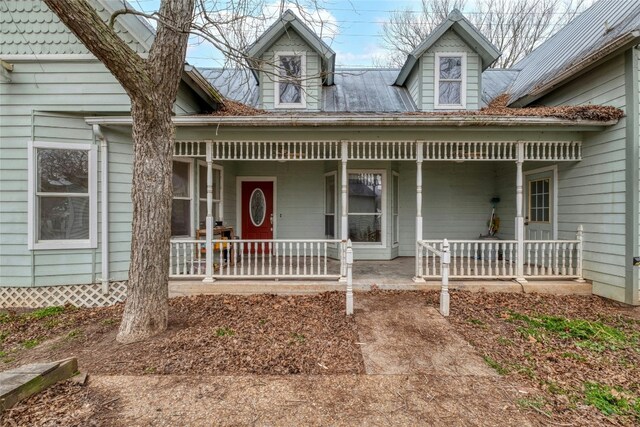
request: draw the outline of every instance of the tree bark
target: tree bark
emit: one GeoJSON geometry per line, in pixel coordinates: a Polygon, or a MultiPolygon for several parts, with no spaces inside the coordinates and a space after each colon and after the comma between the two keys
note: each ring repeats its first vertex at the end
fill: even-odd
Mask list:
{"type": "Polygon", "coordinates": [[[156,35],[147,60],[141,58],[123,42],[111,27],[104,22],[86,0],[43,0],[60,19],[115,76],[130,96],[132,108],[134,160],[133,165],[132,199],[133,209],[131,257],[127,298],[117,340],[126,343],[145,339],[166,329],[168,321],[168,287],[172,190],[172,154],[175,132],[172,122],[172,110],[177,94],[183,70],[190,25],[193,18],[194,0],[161,0],[156,35]]]}

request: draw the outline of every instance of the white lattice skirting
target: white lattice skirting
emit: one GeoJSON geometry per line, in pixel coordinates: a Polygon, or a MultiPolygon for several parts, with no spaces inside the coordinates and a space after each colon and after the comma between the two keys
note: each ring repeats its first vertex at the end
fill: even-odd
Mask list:
{"type": "Polygon", "coordinates": [[[30,287],[0,287],[0,308],[37,308],[51,306],[58,306],[69,304],[79,307],[91,307],[108,306],[125,300],[127,292],[127,281],[110,282],[108,295],[103,294],[101,284],[72,285],[58,286],[30,287]]]}

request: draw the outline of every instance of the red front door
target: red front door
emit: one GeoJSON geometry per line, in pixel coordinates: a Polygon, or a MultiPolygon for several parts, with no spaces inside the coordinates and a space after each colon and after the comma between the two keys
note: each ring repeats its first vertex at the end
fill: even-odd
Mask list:
{"type": "Polygon", "coordinates": [[[241,194],[242,200],[242,239],[253,240],[257,239],[264,240],[273,239],[273,182],[269,181],[244,181],[242,184],[241,194]]]}

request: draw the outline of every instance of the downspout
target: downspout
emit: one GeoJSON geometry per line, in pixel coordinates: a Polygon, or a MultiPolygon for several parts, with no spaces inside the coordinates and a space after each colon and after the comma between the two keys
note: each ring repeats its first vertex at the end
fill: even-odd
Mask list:
{"type": "Polygon", "coordinates": [[[108,197],[108,142],[101,129],[100,125],[93,124],[93,133],[100,142],[101,174],[101,277],[102,293],[107,296],[109,292],[109,220],[108,197]]]}

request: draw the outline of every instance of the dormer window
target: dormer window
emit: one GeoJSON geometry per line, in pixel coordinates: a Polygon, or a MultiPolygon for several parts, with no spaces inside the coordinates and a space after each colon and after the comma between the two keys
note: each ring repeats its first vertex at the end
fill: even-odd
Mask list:
{"type": "Polygon", "coordinates": [[[292,53],[280,53],[276,55],[277,78],[275,84],[275,106],[278,108],[303,108],[306,106],[304,89],[305,89],[304,79],[305,69],[305,55],[292,53]]]}
{"type": "Polygon", "coordinates": [[[462,109],[466,108],[466,54],[462,53],[436,53],[435,62],[436,67],[435,74],[435,108],[440,109],[462,109]]]}

